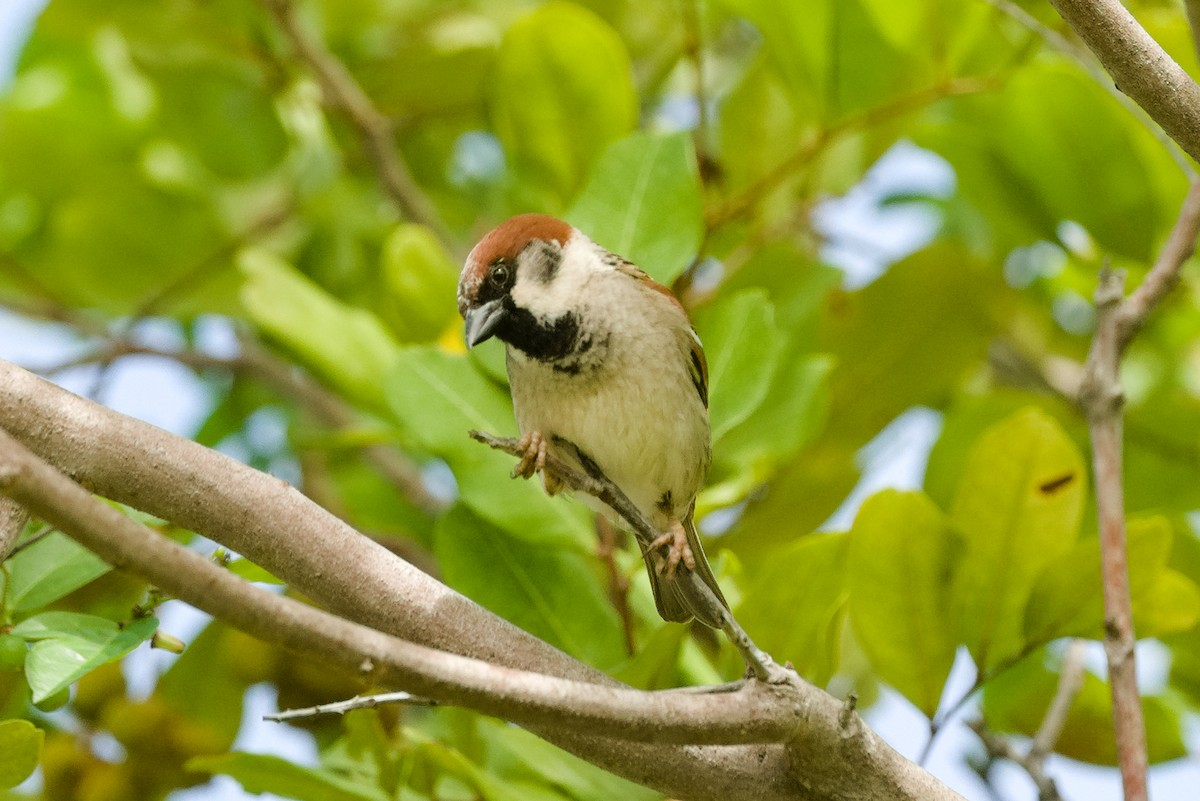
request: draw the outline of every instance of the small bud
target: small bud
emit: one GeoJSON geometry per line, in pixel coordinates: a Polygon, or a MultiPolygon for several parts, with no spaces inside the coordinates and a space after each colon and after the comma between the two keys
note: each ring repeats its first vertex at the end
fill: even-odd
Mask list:
{"type": "Polygon", "coordinates": [[[177,654],[181,654],[185,649],[186,645],[182,640],[170,634],[160,631],[156,631],[152,636],[150,644],[152,648],[164,650],[177,654]]]}

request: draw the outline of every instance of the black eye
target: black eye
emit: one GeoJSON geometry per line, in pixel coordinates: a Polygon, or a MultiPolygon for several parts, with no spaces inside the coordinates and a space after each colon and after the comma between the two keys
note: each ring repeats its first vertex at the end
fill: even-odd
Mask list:
{"type": "Polygon", "coordinates": [[[499,260],[493,266],[489,274],[489,281],[497,288],[502,288],[507,285],[509,277],[509,269],[505,262],[499,260]]]}

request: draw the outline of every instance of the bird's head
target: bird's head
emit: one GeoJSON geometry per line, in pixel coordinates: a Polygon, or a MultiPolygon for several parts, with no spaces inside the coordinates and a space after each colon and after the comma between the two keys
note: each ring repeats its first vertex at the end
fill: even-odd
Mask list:
{"type": "Polygon", "coordinates": [[[458,308],[464,319],[467,345],[472,347],[494,336],[538,358],[555,358],[571,346],[576,334],[580,290],[593,260],[594,245],[581,233],[565,222],[546,215],[524,214],[509,219],[483,237],[467,257],[458,286],[458,308]]]}

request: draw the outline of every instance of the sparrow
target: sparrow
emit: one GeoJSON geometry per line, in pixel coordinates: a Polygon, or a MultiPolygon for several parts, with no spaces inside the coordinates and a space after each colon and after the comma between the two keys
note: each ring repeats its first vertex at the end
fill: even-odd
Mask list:
{"type": "MultiPolygon", "coordinates": [[[[704,484],[711,460],[706,358],[685,311],[672,292],[625,259],[610,252],[564,221],[538,213],[512,217],[482,238],[467,257],[456,294],[469,348],[494,336],[505,343],[507,372],[523,453],[513,473],[528,478],[540,471],[548,494],[560,492],[563,484],[545,465],[547,453],[585,471],[589,460],[619,487],[662,535],[642,551],[659,614],[667,621],[687,622],[694,618],[716,629],[723,625],[712,610],[699,609],[680,588],[681,567],[697,573],[727,609],[726,603],[704,554],[693,519],[696,496],[704,484]]],[[[620,525],[624,525],[613,510],[589,494],[579,498],[620,525]]]]}

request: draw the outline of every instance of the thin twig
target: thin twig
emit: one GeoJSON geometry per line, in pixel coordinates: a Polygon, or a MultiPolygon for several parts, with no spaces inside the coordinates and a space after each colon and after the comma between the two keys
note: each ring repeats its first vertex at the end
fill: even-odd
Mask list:
{"type": "Polygon", "coordinates": [[[326,714],[336,714],[343,715],[352,710],[370,708],[385,704],[402,704],[418,706],[438,706],[438,702],[402,691],[397,691],[364,696],[356,696],[350,699],[302,708],[284,710],[274,714],[263,715],[263,720],[279,722],[315,717],[326,714]]]}
{"type": "Polygon", "coordinates": [[[1055,780],[1045,772],[1045,761],[1054,748],[1062,731],[1071,707],[1082,685],[1084,672],[1085,641],[1076,639],[1068,646],[1060,672],[1058,686],[1041,724],[1024,754],[1008,738],[990,731],[982,719],[967,723],[980,738],[991,757],[1009,760],[1023,769],[1038,788],[1038,801],[1062,801],[1055,780]]]}
{"type": "Polygon", "coordinates": [[[618,531],[604,515],[596,515],[597,535],[597,557],[605,567],[608,577],[607,588],[609,599],[617,613],[622,625],[627,655],[631,656],[636,653],[636,647],[633,615],[629,603],[628,594],[630,587],[630,580],[616,560],[618,531]]]}
{"type": "Polygon", "coordinates": [[[1036,759],[1040,764],[1052,752],[1061,734],[1071,707],[1083,684],[1084,672],[1084,658],[1086,653],[1087,643],[1081,639],[1074,639],[1068,645],[1060,671],[1058,687],[1041,725],[1034,737],[1029,754],[1029,759],[1036,759]]]}
{"type": "Polygon", "coordinates": [[[1118,373],[1123,352],[1176,280],[1184,260],[1191,254],[1200,225],[1200,186],[1193,183],[1167,241],[1145,280],[1127,299],[1124,295],[1124,273],[1107,269],[1102,270],[1096,295],[1097,322],[1078,399],[1087,417],[1092,445],[1100,534],[1106,631],[1105,648],[1107,657],[1117,749],[1126,801],[1144,801],[1148,798],[1146,782],[1147,759],[1145,727],[1136,677],[1135,644],[1127,562],[1122,458],[1124,397],[1118,373]]]}
{"type": "Polygon", "coordinates": [[[1144,324],[1152,309],[1156,307],[1177,282],[1180,268],[1193,252],[1200,229],[1200,180],[1191,184],[1176,221],[1163,248],[1151,269],[1140,284],[1121,305],[1119,318],[1118,345],[1122,351],[1127,347],[1131,339],[1144,324]]]}
{"type": "Polygon", "coordinates": [[[293,3],[289,0],[261,0],[263,7],[273,16],[300,58],[314,73],[328,102],[342,109],[358,130],[384,190],[405,217],[429,228],[449,247],[454,243],[448,230],[431,203],[417,184],[408,167],[397,154],[391,122],[375,105],[344,64],[320,42],[307,31],[296,15],[293,3]]]}
{"type": "Polygon", "coordinates": [[[768,171],[746,189],[707,216],[706,227],[712,229],[751,213],[763,199],[845,133],[907,115],[945,98],[979,93],[996,87],[1000,79],[984,77],[951,79],[913,92],[828,125],[800,143],[793,152],[768,171]]]}
{"type": "MultiPolygon", "coordinates": [[[[707,617],[722,620],[722,629],[759,680],[774,683],[787,682],[794,673],[780,666],[767,654],[759,649],[736,621],[732,614],[697,573],[681,565],[678,576],[688,579],[679,583],[680,589],[688,594],[693,608],[705,610],[707,617]]],[[[548,452],[545,467],[572,490],[592,495],[610,507],[628,523],[643,551],[650,549],[660,534],[636,505],[632,503],[622,490],[599,470],[598,466],[590,465],[586,475],[548,452]]],[[[525,454],[515,438],[503,438],[472,430],[470,436],[481,443],[514,456],[525,454]]],[[[556,441],[579,452],[577,447],[565,440],[556,441]]],[[[668,546],[661,545],[663,556],[666,559],[668,546]]]]}
{"type": "Polygon", "coordinates": [[[1028,754],[1022,752],[1009,738],[990,731],[982,719],[969,720],[967,725],[975,732],[984,746],[991,760],[1002,759],[1012,762],[1025,770],[1037,788],[1039,801],[1062,801],[1062,798],[1053,779],[1045,773],[1043,764],[1030,759],[1028,754]]]}

